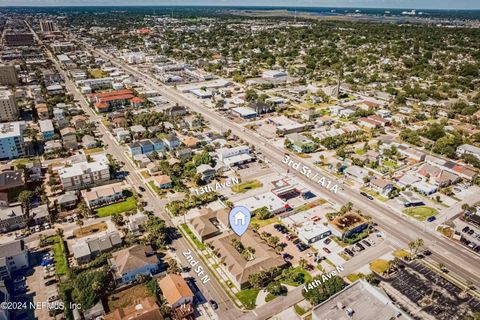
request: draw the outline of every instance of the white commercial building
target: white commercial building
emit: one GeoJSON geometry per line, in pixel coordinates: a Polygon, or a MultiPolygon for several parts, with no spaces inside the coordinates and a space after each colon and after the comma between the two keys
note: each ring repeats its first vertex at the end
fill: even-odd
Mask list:
{"type": "Polygon", "coordinates": [[[287,203],[270,191],[265,193],[258,195],[236,202],[234,206],[242,206],[246,208],[251,212],[264,207],[268,209],[270,213],[277,214],[283,212],[288,208],[287,203]]]}
{"type": "Polygon", "coordinates": [[[465,154],[469,154],[474,156],[478,159],[480,160],[480,148],[472,145],[467,144],[463,144],[457,148],[456,152],[458,156],[461,156],[465,154]]]}
{"type": "Polygon", "coordinates": [[[248,162],[252,160],[252,156],[250,156],[250,147],[246,146],[240,146],[232,148],[221,148],[217,150],[218,159],[228,166],[232,166],[248,162]]]}

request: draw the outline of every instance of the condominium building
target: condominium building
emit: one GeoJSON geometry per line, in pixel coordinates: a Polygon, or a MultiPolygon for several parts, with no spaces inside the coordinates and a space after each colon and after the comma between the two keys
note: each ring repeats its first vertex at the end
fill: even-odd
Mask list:
{"type": "Polygon", "coordinates": [[[42,20],[40,23],[41,31],[44,32],[51,32],[55,31],[55,26],[53,22],[54,21],[48,20],[42,20]]]}
{"type": "Polygon", "coordinates": [[[79,190],[102,184],[104,182],[110,180],[109,162],[105,154],[91,155],[91,161],[89,162],[86,158],[81,161],[73,163],[69,166],[59,170],[59,174],[63,188],[66,190],[79,190]]]}
{"type": "Polygon", "coordinates": [[[15,85],[18,83],[18,79],[15,67],[14,65],[4,64],[0,64],[0,85],[15,85]]]}
{"type": "Polygon", "coordinates": [[[18,121],[16,122],[12,122],[0,124],[0,160],[14,159],[25,155],[25,145],[24,141],[23,134],[25,127],[25,121],[18,121]]]}
{"type": "Polygon", "coordinates": [[[18,119],[18,110],[13,92],[9,90],[1,90],[0,93],[0,121],[14,121],[18,119]]]}
{"type": "Polygon", "coordinates": [[[0,245],[0,280],[10,279],[14,271],[25,269],[29,267],[28,249],[27,249],[23,240],[17,240],[9,242],[0,245]]]}
{"type": "Polygon", "coordinates": [[[28,32],[11,32],[7,31],[4,35],[4,40],[7,47],[24,46],[33,46],[35,43],[33,34],[28,32]]]}

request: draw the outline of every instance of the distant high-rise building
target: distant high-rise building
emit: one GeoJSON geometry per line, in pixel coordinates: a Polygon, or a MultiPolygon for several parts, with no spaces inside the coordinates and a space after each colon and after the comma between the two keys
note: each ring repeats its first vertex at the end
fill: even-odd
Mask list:
{"type": "Polygon", "coordinates": [[[8,65],[0,64],[0,85],[15,85],[18,83],[18,79],[15,67],[14,65],[8,65]]]}
{"type": "Polygon", "coordinates": [[[4,34],[5,45],[9,47],[22,46],[31,46],[35,44],[33,34],[28,32],[8,32],[4,34]]]}
{"type": "Polygon", "coordinates": [[[14,95],[11,91],[5,90],[1,91],[0,92],[0,121],[14,121],[18,119],[18,111],[14,95]]]}
{"type": "Polygon", "coordinates": [[[55,27],[54,23],[50,20],[42,20],[40,23],[41,31],[44,32],[51,32],[55,31],[55,27]]]}

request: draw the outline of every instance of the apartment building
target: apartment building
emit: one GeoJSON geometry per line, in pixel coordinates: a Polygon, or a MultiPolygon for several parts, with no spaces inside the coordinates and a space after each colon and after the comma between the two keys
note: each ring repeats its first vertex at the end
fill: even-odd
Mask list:
{"type": "Polygon", "coordinates": [[[17,122],[12,122],[0,124],[0,160],[8,160],[17,158],[21,156],[25,155],[25,148],[23,134],[25,127],[25,121],[19,121],[17,122]]]}
{"type": "MultiPolygon", "coordinates": [[[[1,90],[0,93],[0,121],[14,121],[18,119],[18,110],[13,92],[9,90],[1,90]]],[[[0,72],[1,74],[1,69],[0,72]]]]}
{"type": "Polygon", "coordinates": [[[0,244],[0,279],[3,280],[11,278],[12,273],[15,271],[28,268],[29,264],[28,251],[23,240],[16,240],[6,243],[0,244]]]}
{"type": "Polygon", "coordinates": [[[102,184],[104,182],[110,180],[109,162],[105,154],[91,155],[91,162],[87,161],[86,157],[74,163],[69,166],[59,170],[59,176],[64,190],[78,190],[102,184]]]}
{"type": "Polygon", "coordinates": [[[15,85],[18,83],[18,79],[15,67],[14,65],[2,64],[0,64],[0,85],[15,85]]]}

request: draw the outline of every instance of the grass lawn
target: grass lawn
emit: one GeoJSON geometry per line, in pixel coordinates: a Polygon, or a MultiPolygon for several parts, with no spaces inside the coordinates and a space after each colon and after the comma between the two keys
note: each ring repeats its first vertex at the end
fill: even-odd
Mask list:
{"type": "Polygon", "coordinates": [[[87,226],[83,227],[79,227],[78,229],[74,231],[74,236],[77,238],[88,236],[95,233],[107,230],[107,226],[105,222],[99,222],[101,223],[97,223],[87,226]]]}
{"type": "Polygon", "coordinates": [[[355,150],[355,153],[358,155],[362,155],[366,153],[367,152],[363,149],[359,149],[355,150]]]}
{"type": "Polygon", "coordinates": [[[370,189],[365,187],[366,188],[361,188],[361,191],[363,191],[372,196],[383,202],[387,201],[389,199],[385,197],[370,189]]]}
{"type": "Polygon", "coordinates": [[[269,301],[273,300],[279,296],[275,295],[274,295],[270,293],[269,292],[265,298],[265,302],[269,302],[269,301]]]}
{"type": "Polygon", "coordinates": [[[105,77],[105,73],[101,70],[99,69],[93,69],[88,72],[90,73],[92,77],[96,79],[105,77]]]}
{"type": "Polygon", "coordinates": [[[205,245],[197,239],[197,238],[192,232],[189,227],[185,224],[181,224],[182,228],[187,235],[189,236],[198,248],[203,251],[204,249],[205,251],[205,245]]]}
{"type": "Polygon", "coordinates": [[[248,310],[251,310],[255,308],[256,304],[256,299],[260,290],[258,289],[246,289],[236,293],[236,296],[248,310]]]}
{"type": "Polygon", "coordinates": [[[306,310],[301,307],[297,304],[295,306],[294,304],[294,309],[297,315],[301,316],[305,314],[306,312],[306,310]]]}
{"type": "Polygon", "coordinates": [[[12,165],[16,168],[18,168],[19,165],[26,165],[30,162],[36,159],[34,158],[19,158],[21,159],[17,159],[13,161],[12,160],[12,165]]]}
{"type": "Polygon", "coordinates": [[[383,160],[383,165],[387,167],[389,167],[395,169],[399,168],[398,164],[395,162],[391,160],[385,160],[384,162],[383,160]]]}
{"type": "Polygon", "coordinates": [[[105,206],[97,209],[96,210],[97,217],[103,217],[110,216],[115,213],[122,213],[128,211],[133,210],[137,208],[137,206],[134,196],[129,196],[131,197],[127,197],[124,201],[105,206]]]}
{"type": "Polygon", "coordinates": [[[296,287],[301,285],[302,284],[310,282],[312,280],[312,276],[306,271],[299,267],[297,267],[293,269],[289,269],[291,273],[291,277],[286,277],[282,275],[281,275],[275,279],[287,285],[294,286],[296,287]],[[299,281],[295,281],[296,278],[298,274],[303,274],[303,282],[299,281]]]}
{"type": "Polygon", "coordinates": [[[108,305],[110,310],[116,310],[114,309],[124,308],[128,306],[134,305],[136,301],[139,301],[144,298],[150,295],[145,285],[143,284],[139,284],[130,288],[108,296],[108,305]]]}
{"type": "MultiPolygon", "coordinates": [[[[148,172],[147,170],[142,170],[144,171],[140,171],[140,175],[141,174],[143,178],[147,179],[151,177],[151,176],[148,172]]],[[[153,181],[149,181],[152,183],[153,185],[153,181]]]]}
{"type": "Polygon", "coordinates": [[[433,208],[429,207],[415,207],[413,208],[409,208],[404,210],[403,212],[408,215],[418,220],[419,221],[424,221],[428,218],[437,214],[437,210],[433,208]]]}
{"type": "Polygon", "coordinates": [[[247,181],[231,187],[231,190],[234,192],[239,193],[243,193],[253,189],[259,188],[263,186],[263,185],[260,181],[256,180],[251,180],[253,181],[247,181]]]}
{"type": "Polygon", "coordinates": [[[388,270],[389,264],[390,263],[386,260],[382,259],[377,259],[370,263],[370,269],[375,272],[379,274],[383,274],[384,273],[388,270]]]}
{"type": "Polygon", "coordinates": [[[354,273],[347,275],[347,277],[346,277],[349,281],[353,283],[354,282],[359,279],[363,279],[365,276],[364,274],[360,273],[354,273]]]}
{"type": "Polygon", "coordinates": [[[402,259],[407,259],[410,255],[406,250],[402,249],[397,249],[399,250],[395,250],[393,253],[394,256],[402,259]]]}
{"type": "Polygon", "coordinates": [[[98,148],[84,149],[85,154],[87,155],[95,153],[102,152],[104,151],[104,148],[102,147],[96,147],[98,148]]]}
{"type": "Polygon", "coordinates": [[[251,219],[250,226],[254,224],[255,223],[257,223],[260,227],[261,228],[267,225],[271,224],[275,222],[280,222],[280,221],[278,217],[273,217],[268,219],[262,220],[258,219],[255,217],[254,217],[251,219]]]}
{"type": "Polygon", "coordinates": [[[54,257],[56,274],[60,276],[67,274],[68,270],[68,263],[67,259],[65,243],[61,237],[57,235],[58,236],[52,236],[54,243],[52,248],[54,257]]]}

